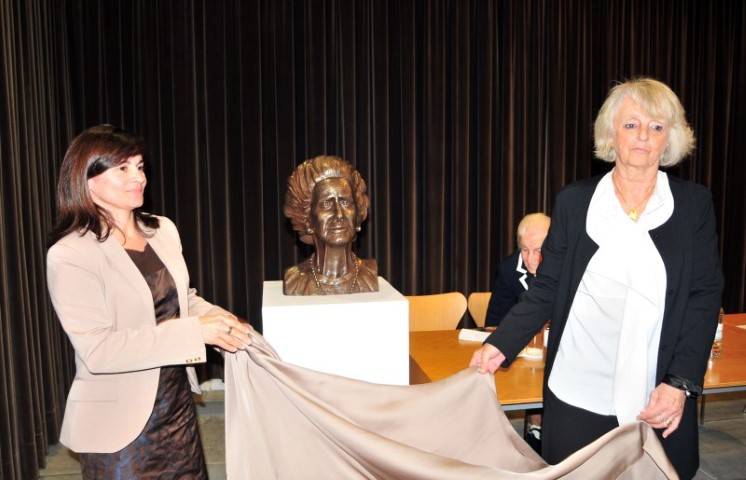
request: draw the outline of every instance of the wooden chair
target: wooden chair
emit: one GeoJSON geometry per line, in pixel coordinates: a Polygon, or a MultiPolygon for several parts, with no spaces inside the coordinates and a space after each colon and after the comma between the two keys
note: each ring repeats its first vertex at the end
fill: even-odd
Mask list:
{"type": "Polygon", "coordinates": [[[450,292],[450,293],[427,295],[413,296],[407,296],[409,303],[409,331],[425,331],[446,330],[455,329],[466,311],[467,305],[466,297],[459,292],[450,292]]]}
{"type": "Polygon", "coordinates": [[[485,323],[487,310],[489,302],[491,296],[491,292],[472,292],[468,298],[468,310],[472,318],[478,327],[484,327],[485,323]]]}

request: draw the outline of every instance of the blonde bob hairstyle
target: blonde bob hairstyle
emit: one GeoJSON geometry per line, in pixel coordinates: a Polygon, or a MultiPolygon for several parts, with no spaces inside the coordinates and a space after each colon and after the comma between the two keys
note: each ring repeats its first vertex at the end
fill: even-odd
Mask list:
{"type": "Polygon", "coordinates": [[[616,159],[616,152],[614,146],[614,118],[623,99],[627,97],[633,100],[652,117],[664,120],[668,129],[668,144],[660,160],[660,166],[674,166],[694,150],[695,140],[692,130],[687,122],[684,109],[675,93],[668,86],[661,82],[650,78],[640,78],[626,81],[615,86],[611,89],[596,118],[594,128],[595,155],[602,160],[613,163],[616,159]]]}

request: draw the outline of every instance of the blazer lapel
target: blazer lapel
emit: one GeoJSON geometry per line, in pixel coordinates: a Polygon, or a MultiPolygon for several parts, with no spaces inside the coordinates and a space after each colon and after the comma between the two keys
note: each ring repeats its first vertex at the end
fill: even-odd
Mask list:
{"type": "MultiPolygon", "coordinates": [[[[570,272],[566,280],[561,281],[560,291],[565,291],[564,287],[567,287],[567,295],[559,318],[552,321],[552,327],[557,333],[557,346],[562,337],[568,316],[580,282],[590,260],[599,248],[598,244],[588,235],[585,224],[590,201],[601,176],[589,181],[586,186],[586,190],[574,206],[572,220],[569,224],[568,245],[568,255],[571,260],[567,266],[570,272]]],[[[558,347],[548,350],[545,375],[545,379],[549,378],[558,347]]]]}
{"type": "MultiPolygon", "coordinates": [[[[566,322],[580,282],[584,274],[590,260],[599,248],[595,241],[591,240],[584,227],[579,234],[573,257],[570,278],[569,276],[568,294],[562,307],[561,321],[553,322],[553,328],[558,328],[558,339],[562,336],[566,322]]],[[[551,367],[556,349],[550,352],[551,360],[548,364],[550,367],[546,373],[547,374],[551,371],[551,367]]]]}
{"type": "Polygon", "coordinates": [[[181,313],[180,316],[188,316],[187,284],[187,275],[179,267],[182,263],[181,253],[170,244],[167,237],[163,235],[160,228],[154,231],[156,232],[148,240],[151,247],[159,257],[174,281],[177,291],[181,313]]]}
{"type": "MultiPolygon", "coordinates": [[[[189,277],[181,252],[175,242],[169,242],[168,236],[163,234],[162,229],[158,228],[148,240],[151,247],[161,260],[164,265],[171,275],[176,286],[180,309],[180,317],[185,317],[189,315],[187,293],[189,277]]],[[[196,371],[193,366],[187,366],[186,370],[188,379],[193,393],[202,394],[196,371]]]]}
{"type": "MultiPolygon", "coordinates": [[[[121,274],[130,285],[139,295],[146,307],[152,313],[151,317],[154,324],[155,322],[155,317],[152,293],[144,278],[139,270],[114,235],[110,235],[105,241],[100,243],[102,249],[113,269],[121,274]]],[[[88,235],[93,235],[89,231],[88,235]]]]}
{"type": "MultiPolygon", "coordinates": [[[[674,325],[669,314],[672,310],[675,297],[672,293],[676,290],[681,278],[683,265],[683,253],[681,237],[680,212],[686,208],[681,205],[675,205],[674,213],[669,220],[649,233],[654,244],[660,255],[665,267],[667,285],[664,312],[666,312],[663,321],[661,337],[661,344],[668,338],[674,338],[674,325]]],[[[681,199],[674,196],[674,204],[681,199]]],[[[676,192],[672,188],[672,193],[676,192]]]]}
{"type": "Polygon", "coordinates": [[[569,290],[570,294],[564,307],[563,318],[566,318],[580,282],[592,257],[597,251],[599,247],[597,243],[587,234],[586,221],[591,200],[598,184],[602,177],[600,176],[589,183],[582,197],[582,203],[577,206],[578,211],[575,220],[572,224],[577,236],[577,243],[572,247],[575,250],[572,261],[571,275],[569,281],[569,290]]]}

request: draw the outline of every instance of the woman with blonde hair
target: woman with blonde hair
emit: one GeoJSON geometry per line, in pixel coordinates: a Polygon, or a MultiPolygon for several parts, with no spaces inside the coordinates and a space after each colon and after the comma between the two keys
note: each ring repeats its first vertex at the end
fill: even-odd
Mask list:
{"type": "Polygon", "coordinates": [[[716,327],[723,286],[711,194],[705,187],[675,178],[659,169],[676,164],[692,151],[695,141],[678,98],[667,85],[647,77],[621,83],[610,90],[595,123],[595,155],[615,165],[608,174],[568,185],[557,197],[548,234],[542,248],[543,259],[532,287],[503,319],[500,327],[473,356],[471,363],[484,373],[509,364],[548,318],[552,320],[544,379],[544,412],[542,456],[555,464],[620,424],[644,420],[657,431],[665,450],[681,478],[693,478],[699,464],[695,398],[701,393],[708,355],[716,327]]]}

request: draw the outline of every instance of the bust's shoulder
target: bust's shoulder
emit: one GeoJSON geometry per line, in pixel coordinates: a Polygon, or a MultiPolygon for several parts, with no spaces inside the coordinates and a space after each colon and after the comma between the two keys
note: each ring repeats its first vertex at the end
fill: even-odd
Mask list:
{"type": "Polygon", "coordinates": [[[368,259],[361,259],[361,269],[364,269],[371,273],[375,275],[377,275],[377,262],[374,258],[370,258],[368,259]]]}
{"type": "Polygon", "coordinates": [[[286,295],[296,295],[305,291],[308,284],[313,282],[313,276],[311,269],[310,258],[285,270],[283,281],[283,293],[286,295]]]}
{"type": "Polygon", "coordinates": [[[296,265],[288,268],[285,272],[285,276],[290,274],[295,275],[299,275],[312,274],[312,265],[311,261],[312,261],[311,257],[310,257],[296,265]]]}
{"type": "Polygon", "coordinates": [[[359,272],[357,280],[359,288],[361,292],[374,292],[379,290],[377,263],[375,259],[372,258],[368,259],[361,259],[359,272]]]}

